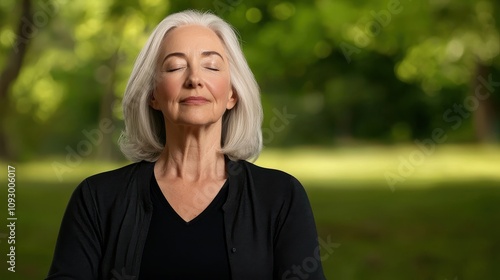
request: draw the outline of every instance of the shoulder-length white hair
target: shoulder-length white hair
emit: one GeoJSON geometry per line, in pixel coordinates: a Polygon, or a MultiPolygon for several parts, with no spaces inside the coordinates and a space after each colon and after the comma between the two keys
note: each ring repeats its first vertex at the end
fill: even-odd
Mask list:
{"type": "Polygon", "coordinates": [[[200,25],[209,28],[215,32],[221,40],[227,52],[229,64],[231,85],[239,98],[234,108],[225,112],[222,119],[221,152],[233,160],[244,160],[257,158],[262,148],[262,137],[261,126],[263,115],[258,86],[243,54],[236,34],[232,27],[220,18],[210,13],[202,13],[195,11],[190,10],[170,15],[160,22],[150,36],[137,58],[125,91],[122,104],[125,126],[119,141],[120,147],[125,156],[132,161],[156,161],[164,148],[166,133],[162,113],[150,107],[149,102],[156,83],[158,61],[161,44],[166,33],[173,28],[184,25],[200,25]]]}

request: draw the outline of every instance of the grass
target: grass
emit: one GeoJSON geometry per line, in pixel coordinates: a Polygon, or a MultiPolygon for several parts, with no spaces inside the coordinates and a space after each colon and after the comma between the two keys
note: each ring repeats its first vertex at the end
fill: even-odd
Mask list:
{"type": "MultiPolygon", "coordinates": [[[[267,150],[256,163],[260,165],[278,168],[293,174],[300,179],[306,188],[314,211],[319,235],[322,239],[341,244],[322,262],[328,279],[492,279],[500,279],[500,151],[498,147],[454,146],[440,147],[421,164],[414,166],[414,172],[391,189],[382,175],[386,172],[397,172],[398,164],[414,150],[410,147],[385,148],[372,146],[341,149],[327,149],[305,148],[293,150],[267,150]]],[[[51,165],[54,159],[16,165],[17,179],[17,256],[16,273],[8,273],[6,264],[0,272],[0,279],[43,279],[49,267],[61,218],[68,199],[78,182],[88,175],[120,166],[125,163],[100,164],[87,160],[64,174],[60,182],[51,165]]],[[[1,256],[5,259],[6,245],[5,239],[0,239],[1,256]]],[[[0,201],[6,201],[6,191],[1,191],[0,201]]]]}
{"type": "Polygon", "coordinates": [[[455,279],[499,279],[500,269],[496,264],[500,263],[500,189],[496,182],[482,182],[480,187],[457,183],[443,184],[434,188],[401,190],[394,193],[384,192],[379,188],[338,189],[317,188],[309,189],[310,199],[315,213],[320,237],[331,235],[333,240],[341,245],[324,264],[330,279],[455,279]]]}

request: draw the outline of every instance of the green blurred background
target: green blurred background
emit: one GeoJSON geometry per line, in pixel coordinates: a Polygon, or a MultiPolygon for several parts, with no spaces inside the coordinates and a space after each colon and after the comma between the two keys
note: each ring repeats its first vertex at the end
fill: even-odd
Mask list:
{"type": "Polygon", "coordinates": [[[7,223],[7,164],[16,167],[17,182],[16,273],[7,272],[7,228],[0,226],[0,279],[42,279],[48,271],[61,218],[68,199],[76,185],[87,176],[127,164],[116,144],[123,125],[120,103],[134,60],[154,26],[168,14],[186,9],[210,10],[232,24],[240,33],[243,50],[261,88],[265,116],[263,127],[265,148],[257,164],[287,171],[299,178],[306,188],[314,211],[320,238],[337,243],[335,250],[327,252],[323,263],[327,279],[500,279],[500,57],[500,4],[495,1],[461,0],[321,0],[309,1],[219,0],[211,1],[121,0],[20,0],[0,1],[0,162],[3,167],[0,217],[7,223]]]}

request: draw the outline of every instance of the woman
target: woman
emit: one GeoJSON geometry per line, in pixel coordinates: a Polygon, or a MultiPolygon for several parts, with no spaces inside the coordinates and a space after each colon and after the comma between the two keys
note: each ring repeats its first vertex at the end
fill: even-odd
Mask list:
{"type": "Polygon", "coordinates": [[[126,89],[123,102],[126,129],[121,140],[121,148],[125,155],[135,163],[120,169],[89,177],[78,186],[71,198],[63,219],[48,279],[288,279],[324,279],[313,215],[304,189],[296,179],[283,172],[258,167],[245,160],[258,157],[262,146],[261,126],[262,116],[258,87],[242,53],[235,33],[227,23],[212,14],[187,11],[168,16],[155,29],[137,59],[126,89]],[[318,261],[313,267],[309,260],[313,258],[318,261]]]}

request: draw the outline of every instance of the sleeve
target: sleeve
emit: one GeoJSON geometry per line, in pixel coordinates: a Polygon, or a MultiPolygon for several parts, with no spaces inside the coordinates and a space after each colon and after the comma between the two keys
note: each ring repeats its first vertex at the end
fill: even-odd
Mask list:
{"type": "Polygon", "coordinates": [[[325,258],[321,255],[315,223],[311,207],[306,193],[302,185],[294,178],[292,178],[290,196],[286,200],[280,212],[276,237],[274,243],[274,279],[291,280],[299,280],[303,279],[314,280],[322,280],[326,279],[324,275],[321,261],[325,258]]]}
{"type": "Polygon", "coordinates": [[[58,279],[58,280],[67,279],[77,280],[78,279],[87,280],[98,279],[98,274],[101,252],[99,222],[95,202],[86,179],[76,188],[71,197],[62,220],[53,258],[47,280],[58,279]]]}

